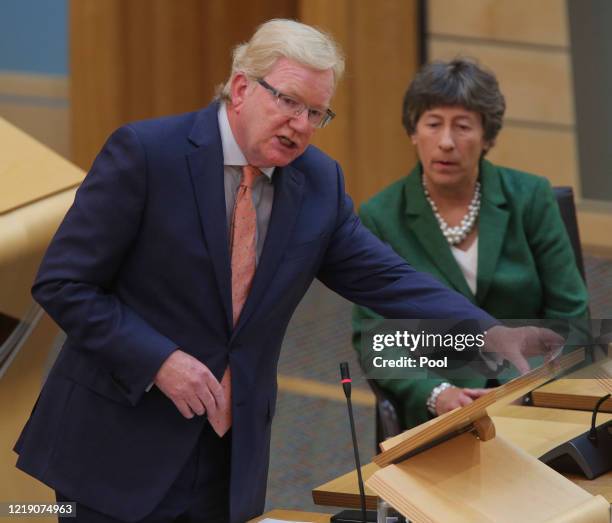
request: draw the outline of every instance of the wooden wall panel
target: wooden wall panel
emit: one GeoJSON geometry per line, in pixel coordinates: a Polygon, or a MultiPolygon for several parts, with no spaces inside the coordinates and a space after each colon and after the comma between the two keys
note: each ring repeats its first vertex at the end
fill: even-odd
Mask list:
{"type": "Polygon", "coordinates": [[[490,154],[490,159],[512,167],[522,168],[548,177],[554,185],[572,185],[577,196],[578,218],[583,245],[609,252],[612,247],[612,238],[609,234],[612,213],[600,206],[596,209],[588,202],[580,200],[581,188],[576,137],[575,112],[568,10],[566,0],[442,0],[426,0],[427,12],[426,34],[429,59],[441,58],[448,59],[460,54],[474,57],[496,73],[507,101],[506,127],[501,133],[498,145],[490,154]]]}
{"type": "Polygon", "coordinates": [[[338,113],[338,119],[316,137],[315,143],[340,161],[345,171],[348,190],[358,204],[407,173],[417,158],[401,124],[401,103],[406,89],[417,68],[417,13],[415,1],[385,0],[374,3],[369,2],[302,0],[300,14],[304,22],[319,26],[332,32],[344,48],[347,58],[346,76],[334,100],[334,107],[338,113]]]}
{"type": "Polygon", "coordinates": [[[506,125],[501,132],[496,145],[487,156],[490,160],[498,164],[522,170],[547,177],[553,185],[567,185],[578,188],[576,177],[577,154],[575,138],[573,130],[553,130],[533,128],[513,125],[506,125]]]}
{"type": "Polygon", "coordinates": [[[574,121],[573,98],[570,57],[568,53],[563,51],[544,51],[537,48],[518,48],[479,43],[452,42],[442,41],[432,38],[429,45],[429,56],[431,60],[438,59],[448,60],[460,55],[477,58],[479,62],[494,71],[499,81],[507,103],[506,118],[521,120],[532,122],[573,125],[574,121]]]}
{"type": "Polygon", "coordinates": [[[588,208],[581,208],[578,214],[578,220],[583,248],[595,255],[599,255],[612,259],[612,241],[610,232],[612,229],[612,211],[608,209],[589,210],[588,208]]]}
{"type": "Polygon", "coordinates": [[[71,118],[72,159],[79,166],[85,169],[89,167],[94,156],[111,130],[122,121],[122,84],[118,81],[122,76],[120,27],[117,21],[121,18],[120,0],[107,0],[102,3],[92,0],[81,0],[76,2],[70,2],[70,22],[71,118]]]}
{"type": "Polygon", "coordinates": [[[71,43],[73,160],[86,169],[112,129],[127,121],[196,109],[210,102],[216,85],[225,80],[229,72],[231,48],[247,39],[259,23],[274,17],[297,18],[330,31],[343,47],[347,57],[347,73],[332,104],[339,116],[330,127],[317,133],[315,143],[340,161],[347,174],[348,185],[358,203],[404,174],[416,158],[401,125],[401,101],[406,88],[417,67],[417,31],[416,0],[384,0],[376,3],[345,0],[261,0],[245,3],[240,0],[131,0],[127,2],[120,0],[81,0],[70,3],[72,36],[71,43]]]}
{"type": "Polygon", "coordinates": [[[447,35],[535,44],[563,46],[568,46],[568,33],[566,0],[471,0],[467,2],[460,0],[428,0],[428,9],[430,17],[429,33],[436,35],[447,35]]]}
{"type": "Polygon", "coordinates": [[[212,98],[216,84],[223,81],[229,73],[231,47],[249,37],[259,23],[274,17],[295,17],[297,13],[297,0],[259,0],[247,3],[237,0],[108,0],[80,0],[70,3],[70,25],[71,37],[70,54],[72,81],[71,99],[72,109],[71,121],[73,160],[81,167],[88,168],[107,136],[117,127],[127,121],[193,110],[206,105],[212,98]]]}
{"type": "Polygon", "coordinates": [[[316,132],[312,143],[319,147],[339,162],[343,169],[348,180],[349,190],[352,188],[351,179],[356,176],[354,165],[352,128],[354,124],[352,117],[352,92],[353,70],[356,66],[354,62],[354,57],[350,50],[351,36],[353,32],[351,25],[351,13],[350,0],[338,0],[331,2],[324,0],[304,0],[299,3],[299,16],[301,21],[315,26],[332,34],[346,55],[346,70],[343,78],[338,86],[332,102],[332,108],[337,115],[329,126],[316,132]]]}
{"type": "Polygon", "coordinates": [[[378,1],[374,10],[364,2],[359,3],[362,9],[356,9],[354,38],[352,48],[356,55],[356,62],[358,69],[354,69],[358,79],[353,85],[355,98],[352,105],[355,111],[354,132],[357,163],[356,197],[360,200],[370,196],[406,174],[412,167],[417,157],[401,123],[401,113],[403,96],[417,68],[416,30],[417,26],[415,6],[413,2],[378,1]]]}

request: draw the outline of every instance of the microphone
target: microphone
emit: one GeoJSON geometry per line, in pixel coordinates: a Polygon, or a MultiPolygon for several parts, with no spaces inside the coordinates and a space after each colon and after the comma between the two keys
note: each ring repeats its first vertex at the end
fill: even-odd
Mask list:
{"type": "Polygon", "coordinates": [[[349,415],[352,421],[352,407],[350,403],[351,391],[351,386],[352,380],[350,377],[348,362],[341,362],[340,365],[341,381],[345,395],[349,404],[349,415]]]}
{"type": "Polygon", "coordinates": [[[330,522],[337,523],[362,523],[377,522],[377,517],[376,512],[366,510],[366,501],[365,492],[362,475],[356,434],[351,399],[351,381],[348,362],[342,362],[340,365],[341,382],[347,402],[347,406],[349,417],[352,439],[360,496],[361,511],[349,510],[344,510],[332,517],[330,522]]]}
{"type": "Polygon", "coordinates": [[[592,414],[591,428],[590,429],[587,436],[588,440],[594,443],[598,443],[598,436],[596,424],[596,420],[599,409],[604,402],[611,397],[611,394],[607,394],[599,399],[594,408],[592,414]]]}

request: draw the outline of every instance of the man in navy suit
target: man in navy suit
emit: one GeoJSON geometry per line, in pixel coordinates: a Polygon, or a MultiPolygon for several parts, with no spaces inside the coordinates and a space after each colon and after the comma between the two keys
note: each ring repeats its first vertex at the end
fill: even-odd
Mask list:
{"type": "MultiPolygon", "coordinates": [[[[248,43],[236,48],[231,76],[217,101],[199,112],[127,125],[114,132],[102,149],[46,253],[32,293],[68,337],[17,445],[18,467],[54,488],[60,500],[77,501],[77,521],[173,521],[242,522],[261,513],[264,507],[271,426],[276,397],[276,368],[283,335],[293,312],[315,276],[338,293],[387,317],[474,318],[493,325],[493,319],[427,275],[417,273],[361,225],[346,194],[340,165],[308,143],[316,129],[333,118],[329,105],[344,64],[335,42],[319,31],[297,22],[278,20],[263,24],[248,43]],[[232,271],[234,216],[246,164],[259,169],[250,191],[254,220],[255,271],[247,297],[236,316],[235,289],[232,271]],[[231,430],[221,421],[231,412],[231,430]]],[[[541,332],[524,344],[530,333],[509,336],[504,327],[494,327],[488,334],[505,342],[501,353],[520,367],[529,351],[544,351],[541,332]]]]}

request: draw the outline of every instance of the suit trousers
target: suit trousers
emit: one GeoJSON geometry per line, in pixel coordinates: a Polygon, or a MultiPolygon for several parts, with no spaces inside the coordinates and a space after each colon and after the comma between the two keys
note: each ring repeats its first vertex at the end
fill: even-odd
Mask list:
{"type": "MultiPolygon", "coordinates": [[[[205,423],[200,439],[179,475],[165,496],[151,513],[137,523],[227,523],[229,519],[229,491],[231,444],[231,429],[221,438],[214,432],[209,423],[205,423]]],[[[76,502],[76,517],[58,519],[59,523],[128,523],[87,507],[76,502]]],[[[73,501],[56,490],[57,501],[73,501]]]]}

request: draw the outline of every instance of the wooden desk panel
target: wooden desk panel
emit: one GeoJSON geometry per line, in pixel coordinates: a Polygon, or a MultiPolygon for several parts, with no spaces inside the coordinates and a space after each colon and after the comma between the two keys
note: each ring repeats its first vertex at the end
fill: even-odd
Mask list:
{"type": "MultiPolygon", "coordinates": [[[[535,406],[544,407],[549,407],[563,409],[571,409],[592,411],[599,399],[603,396],[611,392],[612,380],[606,380],[602,383],[594,379],[561,379],[550,383],[532,392],[532,398],[535,406]]],[[[612,397],[601,404],[600,411],[612,413],[612,397]]]]}
{"type": "MultiPolygon", "coordinates": [[[[612,343],[608,350],[608,358],[590,365],[572,373],[565,377],[542,386],[532,392],[532,398],[534,406],[565,409],[586,410],[591,411],[599,399],[612,391],[612,361],[611,357],[612,343]]],[[[612,413],[612,397],[601,404],[600,411],[612,413]]]]}
{"type": "MultiPolygon", "coordinates": [[[[590,424],[590,414],[586,412],[514,405],[508,405],[497,409],[493,418],[497,433],[533,456],[538,457],[559,444],[586,431],[590,424]]],[[[312,493],[314,502],[319,505],[338,506],[350,508],[360,508],[356,473],[352,471],[313,489],[312,493]]],[[[600,494],[612,503],[612,471],[592,481],[569,473],[566,477],[593,495],[600,494]]],[[[379,468],[375,463],[370,463],[362,467],[363,479],[365,483],[379,468]]],[[[369,509],[376,509],[376,496],[366,486],[366,503],[369,509]]],[[[601,414],[598,420],[600,424],[612,418],[612,414],[601,414]]]]}
{"type": "Polygon", "coordinates": [[[3,146],[0,158],[0,178],[2,182],[2,191],[0,191],[0,215],[4,214],[54,194],[63,192],[80,184],[86,173],[2,118],[0,118],[0,136],[3,146]]]}
{"type": "MultiPolygon", "coordinates": [[[[497,432],[513,443],[533,456],[538,458],[545,453],[568,440],[585,432],[590,427],[591,419],[591,412],[560,409],[509,405],[492,416],[497,432]]],[[[602,413],[598,417],[598,423],[600,424],[612,419],[612,414],[602,413]]]]}
{"type": "MultiPolygon", "coordinates": [[[[361,508],[359,496],[359,492],[356,472],[353,470],[316,488],[312,491],[314,503],[318,505],[335,506],[359,509],[361,508]]],[[[361,468],[364,483],[380,468],[376,463],[371,462],[361,468]]],[[[366,499],[366,507],[372,510],[376,510],[377,506],[377,496],[367,487],[365,487],[366,499]]]]}

